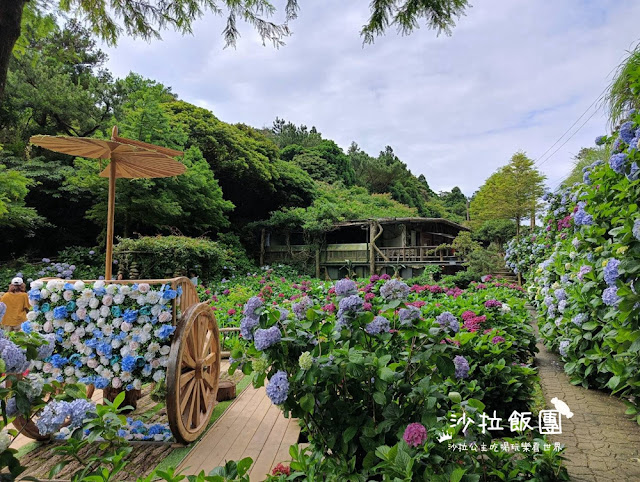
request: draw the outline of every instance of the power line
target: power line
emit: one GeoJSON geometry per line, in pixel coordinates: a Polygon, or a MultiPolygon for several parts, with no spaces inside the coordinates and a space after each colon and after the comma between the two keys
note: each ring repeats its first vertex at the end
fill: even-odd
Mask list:
{"type": "Polygon", "coordinates": [[[572,135],[566,139],[564,143],[562,144],[551,154],[543,161],[539,164],[538,163],[538,167],[540,166],[549,160],[554,155],[578,132],[586,125],[597,112],[598,114],[598,110],[596,109],[586,121],[575,131],[574,131],[572,135]]]}
{"type": "MultiPolygon", "coordinates": [[[[608,87],[605,88],[600,94],[592,103],[560,137],[540,156],[535,160],[536,165],[552,148],[560,142],[565,135],[571,131],[571,130],[590,109],[600,100],[601,100],[606,91],[607,91],[608,87]]],[[[580,128],[572,134],[574,135],[580,128]]]]}

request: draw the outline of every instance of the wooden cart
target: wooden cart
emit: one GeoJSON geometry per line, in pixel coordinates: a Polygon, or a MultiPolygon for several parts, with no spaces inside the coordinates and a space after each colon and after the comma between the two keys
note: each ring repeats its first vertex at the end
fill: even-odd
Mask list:
{"type": "MultiPolygon", "coordinates": [[[[172,336],[171,348],[166,374],[167,393],[166,398],[166,408],[169,425],[176,440],[181,443],[189,443],[197,439],[207,427],[216,402],[219,380],[221,359],[219,330],[211,308],[206,302],[200,302],[196,289],[189,279],[184,276],[171,279],[139,280],[114,280],[106,282],[113,284],[125,284],[146,283],[153,285],[169,284],[173,290],[182,289],[182,295],[172,301],[173,323],[176,329],[172,336]]],[[[40,435],[34,423],[21,417],[17,417],[13,424],[27,437],[39,440],[48,439],[40,435]]],[[[89,397],[93,392],[93,387],[88,387],[89,397]]],[[[85,283],[92,283],[96,280],[84,280],[85,283]]]]}

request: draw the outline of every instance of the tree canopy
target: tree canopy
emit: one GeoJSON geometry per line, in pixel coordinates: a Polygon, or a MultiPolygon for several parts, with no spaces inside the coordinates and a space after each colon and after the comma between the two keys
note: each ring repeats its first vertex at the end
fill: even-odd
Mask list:
{"type": "Polygon", "coordinates": [[[539,199],[543,193],[545,176],[535,169],[533,161],[527,157],[524,152],[517,152],[512,157],[509,163],[492,174],[480,188],[473,198],[470,205],[471,221],[477,227],[484,222],[493,219],[514,220],[516,224],[516,232],[519,233],[521,219],[529,218],[534,222],[535,214],[539,204],[539,199]]]}

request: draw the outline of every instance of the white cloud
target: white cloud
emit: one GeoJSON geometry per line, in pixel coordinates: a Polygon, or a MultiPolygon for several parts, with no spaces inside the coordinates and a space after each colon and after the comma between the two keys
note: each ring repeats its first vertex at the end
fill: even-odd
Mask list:
{"type": "MultiPolygon", "coordinates": [[[[406,38],[391,32],[364,49],[358,32],[368,13],[367,2],[322,1],[301,3],[300,17],[292,24],[294,34],[283,48],[263,47],[256,33],[245,25],[236,49],[223,49],[223,18],[209,15],[196,23],[193,37],[164,32],[164,41],[147,43],[124,38],[116,49],[106,49],[110,55],[109,67],[120,77],[132,70],[171,86],[183,99],[208,108],[225,121],[266,127],[278,116],[299,124],[315,125],[324,136],[335,140],[345,149],[353,140],[373,156],[389,144],[415,174],[423,173],[434,190],[449,189],[457,184],[469,195],[497,168],[506,163],[515,151],[523,149],[534,159],[543,154],[605,89],[613,69],[637,39],[636,19],[640,17],[640,1],[622,0],[554,2],[488,0],[476,3],[459,22],[451,37],[436,37],[433,31],[422,29],[406,38]]],[[[541,168],[554,186],[570,168],[572,156],[606,130],[606,116],[600,111],[541,168]]]]}

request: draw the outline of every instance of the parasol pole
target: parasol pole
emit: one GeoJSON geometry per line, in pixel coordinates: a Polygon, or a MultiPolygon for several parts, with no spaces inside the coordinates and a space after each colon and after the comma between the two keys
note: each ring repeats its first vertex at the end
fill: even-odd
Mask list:
{"type": "MultiPolygon", "coordinates": [[[[113,238],[114,228],[115,206],[116,161],[117,160],[113,156],[109,165],[108,209],[107,218],[106,249],[105,270],[105,279],[109,281],[112,277],[113,255],[113,238]]],[[[118,132],[117,126],[114,126],[112,132],[112,140],[117,136],[118,132]]]]}

